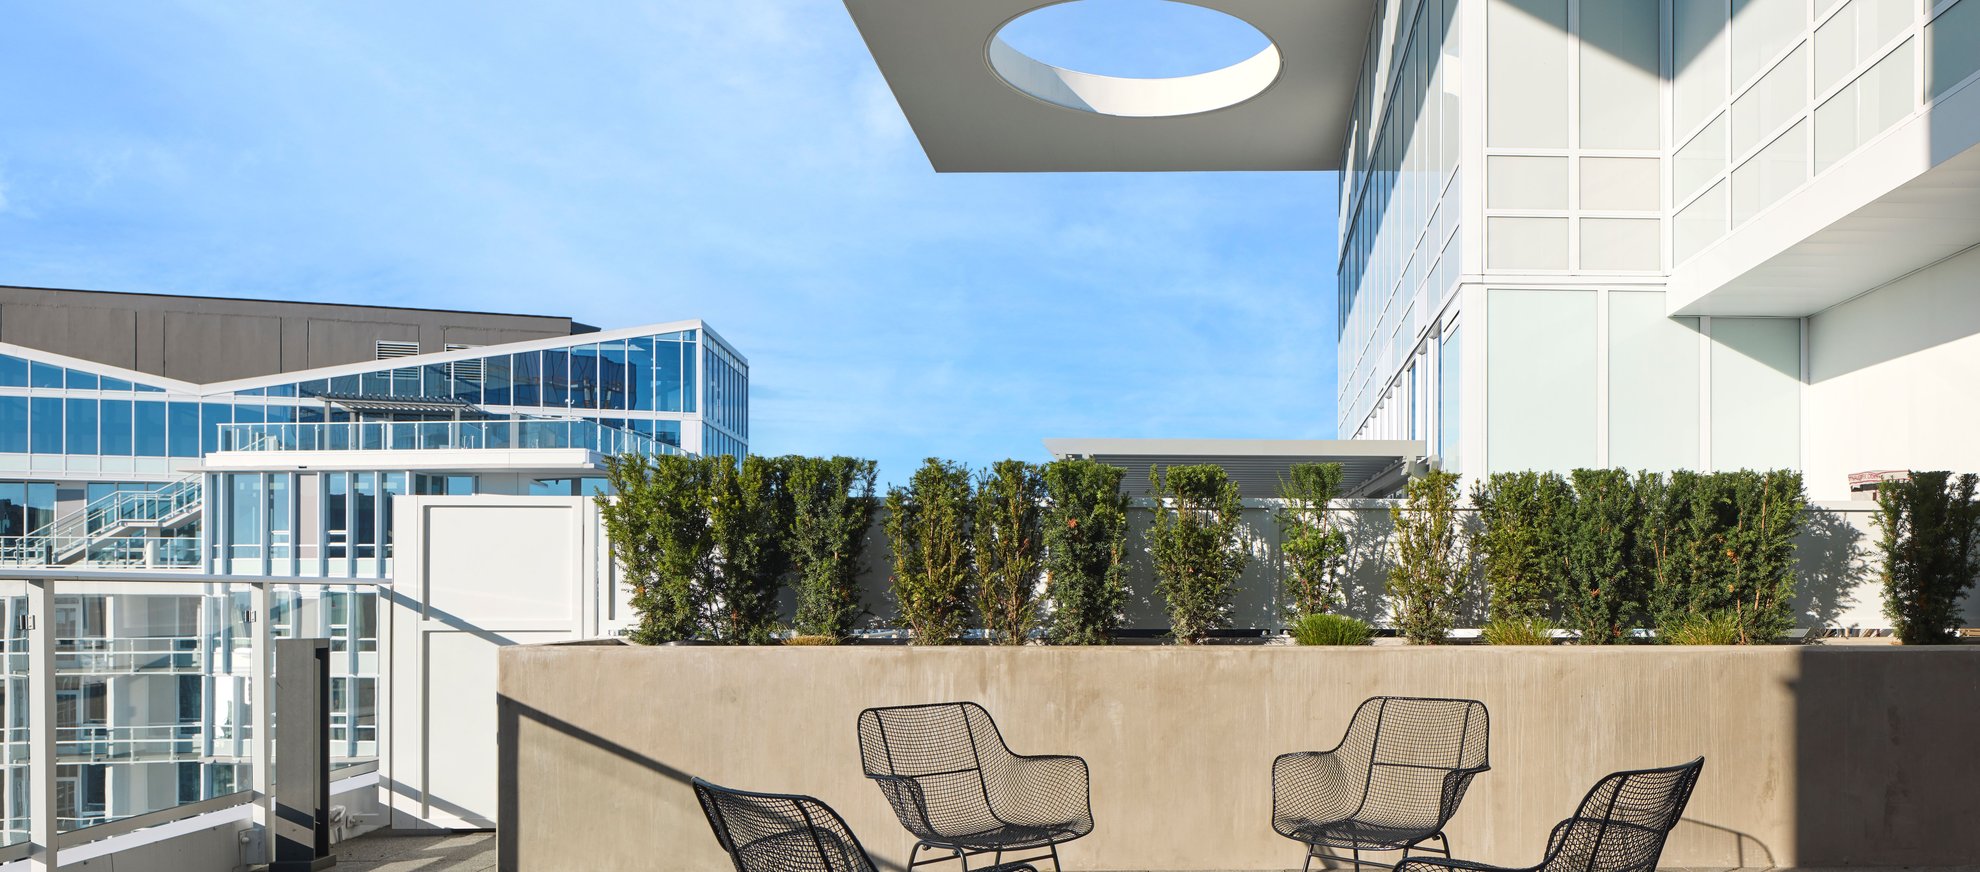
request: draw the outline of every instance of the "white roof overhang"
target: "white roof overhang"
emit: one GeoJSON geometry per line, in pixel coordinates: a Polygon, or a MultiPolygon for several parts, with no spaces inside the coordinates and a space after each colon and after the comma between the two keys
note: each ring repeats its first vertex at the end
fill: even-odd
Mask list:
{"type": "Polygon", "coordinates": [[[846,5],[935,170],[957,172],[1337,170],[1375,0],[1189,0],[1194,4],[1233,15],[1261,31],[1274,45],[1260,55],[1223,70],[1177,79],[1118,79],[1063,70],[1030,60],[995,38],[1002,26],[1016,17],[1062,0],[846,0],[846,5]],[[1027,93],[1007,82],[1007,77],[1026,82],[1027,93]]]}

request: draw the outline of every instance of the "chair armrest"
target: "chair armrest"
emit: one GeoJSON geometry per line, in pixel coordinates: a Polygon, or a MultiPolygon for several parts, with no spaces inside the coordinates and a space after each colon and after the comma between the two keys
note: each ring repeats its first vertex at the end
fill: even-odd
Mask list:
{"type": "Polygon", "coordinates": [[[1318,820],[1332,820],[1347,817],[1358,807],[1366,781],[1366,772],[1350,773],[1333,751],[1288,753],[1275,757],[1272,768],[1273,810],[1275,819],[1286,816],[1318,820]]]}
{"type": "Polygon", "coordinates": [[[1090,830],[1092,821],[1090,801],[1090,774],[1087,762],[1082,757],[1067,755],[1012,755],[1009,766],[1003,768],[995,782],[992,808],[999,818],[1012,823],[1040,826],[1072,824],[1090,830]]]}
{"type": "Polygon", "coordinates": [[[925,791],[914,777],[879,774],[869,774],[868,777],[878,784],[901,824],[912,833],[923,838],[934,836],[937,831],[929,816],[925,791]]]}
{"type": "Polygon", "coordinates": [[[1489,765],[1470,768],[1449,770],[1444,776],[1440,814],[1440,820],[1447,822],[1455,813],[1472,779],[1477,775],[1489,770],[1489,765]]]}

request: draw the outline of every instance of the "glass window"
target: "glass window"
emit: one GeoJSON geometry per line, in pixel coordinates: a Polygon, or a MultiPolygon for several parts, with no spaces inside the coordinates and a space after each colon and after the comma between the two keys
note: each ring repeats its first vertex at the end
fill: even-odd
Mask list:
{"type": "Polygon", "coordinates": [[[1582,0],[1580,7],[1580,119],[1581,145],[1585,148],[1657,149],[1660,141],[1660,4],[1638,0],[1582,0]]]}
{"type": "Polygon", "coordinates": [[[273,473],[267,478],[267,516],[269,555],[272,559],[285,560],[290,557],[293,536],[290,491],[290,473],[273,473]]]}
{"type": "Polygon", "coordinates": [[[345,395],[358,394],[363,388],[362,379],[356,373],[329,378],[328,383],[328,392],[334,394],[345,395]]]}
{"type": "Polygon", "coordinates": [[[258,473],[237,473],[226,476],[229,481],[229,499],[228,528],[226,536],[230,557],[237,560],[259,558],[263,532],[262,525],[262,514],[264,503],[262,474],[258,473]]]}
{"type": "Polygon", "coordinates": [[[381,495],[379,502],[379,527],[377,536],[380,546],[379,552],[381,557],[390,558],[392,554],[393,504],[393,497],[407,493],[407,474],[402,472],[382,472],[381,495]]]}
{"type": "Polygon", "coordinates": [[[232,406],[224,403],[203,403],[201,409],[202,427],[200,441],[202,454],[218,451],[219,429],[221,425],[232,423],[232,406]]]}
{"type": "Polygon", "coordinates": [[[355,557],[362,560],[376,557],[378,543],[377,472],[355,472],[351,474],[352,536],[355,557]]]}
{"type": "Polygon", "coordinates": [[[1792,468],[1800,463],[1800,323],[1794,318],[1714,318],[1711,322],[1711,465],[1717,470],[1792,468]]]}
{"type": "Polygon", "coordinates": [[[1672,5],[1675,74],[1672,92],[1672,112],[1675,136],[1684,136],[1710,117],[1725,101],[1727,94],[1727,57],[1726,36],[1728,7],[1725,0],[1673,0],[1672,5]]]}
{"type": "MultiPolygon", "coordinates": [[[[1497,147],[1567,147],[1569,37],[1566,0],[1505,0],[1488,6],[1487,133],[1489,145],[1497,147]]],[[[1391,149],[1397,148],[1398,135],[1384,136],[1391,149]]],[[[1401,113],[1392,110],[1384,126],[1392,125],[1401,113]]]]}
{"type": "Polygon", "coordinates": [[[162,457],[166,455],[166,430],[165,403],[158,401],[135,401],[134,406],[134,452],[137,456],[162,457]]]}
{"type": "Polygon", "coordinates": [[[510,384],[510,355],[496,355],[482,360],[483,402],[488,405],[509,405],[511,401],[510,384]]]}
{"type": "Polygon", "coordinates": [[[102,400],[101,405],[101,455],[128,456],[134,454],[133,435],[133,403],[129,400],[102,400]]]}
{"type": "MultiPolygon", "coordinates": [[[[690,341],[683,344],[682,362],[683,366],[682,379],[682,398],[681,411],[695,412],[699,403],[697,373],[697,364],[698,344],[690,341]]],[[[688,333],[691,338],[692,331],[688,333]]]]}
{"type": "Polygon", "coordinates": [[[570,405],[575,408],[596,409],[601,407],[602,382],[600,350],[597,344],[572,347],[569,351],[569,395],[570,405]]]}
{"type": "Polygon", "coordinates": [[[169,454],[173,457],[200,457],[200,405],[192,402],[170,402],[168,406],[169,454]]]}
{"type": "Polygon", "coordinates": [[[100,379],[100,386],[103,391],[115,391],[124,392],[132,390],[132,385],[129,381],[105,376],[100,379]]]}
{"type": "Polygon", "coordinates": [[[655,346],[653,337],[639,337],[628,341],[626,388],[628,402],[625,408],[643,411],[653,411],[656,407],[653,394],[653,367],[655,352],[655,346]]]}
{"type": "Polygon", "coordinates": [[[0,397],[0,453],[24,453],[28,451],[29,426],[28,398],[18,396],[0,397]]]}
{"type": "Polygon", "coordinates": [[[8,355],[0,355],[0,386],[26,386],[28,382],[28,362],[20,358],[8,355]]]}
{"type": "Polygon", "coordinates": [[[293,384],[283,384],[279,385],[273,385],[266,388],[266,395],[270,397],[279,397],[292,398],[298,396],[297,386],[293,384]]]}
{"type": "Polygon", "coordinates": [[[349,531],[348,510],[349,506],[348,491],[349,472],[326,472],[324,476],[326,489],[323,513],[325,534],[325,553],[330,559],[342,560],[348,556],[349,531]]]}
{"type": "Polygon", "coordinates": [[[569,372],[570,354],[567,349],[547,349],[542,352],[541,404],[548,408],[564,408],[569,406],[571,401],[569,372]]]}
{"type": "Polygon", "coordinates": [[[599,409],[623,410],[630,408],[627,342],[613,342],[599,344],[599,409]]]}
{"type": "Polygon", "coordinates": [[[25,535],[28,531],[26,525],[26,484],[19,482],[0,482],[0,536],[16,536],[25,535]]]}
{"type": "Polygon", "coordinates": [[[1697,318],[1667,318],[1663,293],[1614,291],[1609,293],[1609,409],[1609,464],[1613,467],[1664,472],[1697,468],[1699,450],[1699,391],[1700,341],[1697,318]]]}
{"type": "Polygon", "coordinates": [[[58,397],[31,397],[31,404],[31,452],[41,454],[61,454],[63,450],[63,400],[58,397]]]}
{"type": "Polygon", "coordinates": [[[98,401],[93,399],[72,399],[66,400],[66,453],[84,455],[96,454],[98,450],[98,401]]]}
{"type": "Polygon", "coordinates": [[[42,388],[62,388],[64,384],[64,370],[60,367],[34,361],[31,368],[31,386],[42,388]]]}
{"type": "Polygon", "coordinates": [[[513,405],[520,406],[535,406],[541,404],[542,392],[541,388],[542,372],[541,352],[533,351],[511,355],[511,370],[513,405]]]}
{"type": "Polygon", "coordinates": [[[65,371],[65,379],[67,388],[71,389],[92,390],[99,389],[99,379],[95,374],[83,371],[70,369],[65,371]]]}
{"type": "Polygon", "coordinates": [[[683,344],[672,341],[660,341],[655,348],[655,378],[656,409],[664,411],[683,411],[683,344]]]}
{"type": "Polygon", "coordinates": [[[1926,37],[1928,54],[1927,63],[1928,93],[1935,97],[1942,95],[1980,70],[1980,2],[1962,0],[1928,25],[1926,37]]]}

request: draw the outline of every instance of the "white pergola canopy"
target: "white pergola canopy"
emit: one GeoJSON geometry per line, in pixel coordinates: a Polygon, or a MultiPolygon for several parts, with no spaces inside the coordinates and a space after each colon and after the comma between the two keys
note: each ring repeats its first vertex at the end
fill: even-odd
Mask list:
{"type": "Polygon", "coordinates": [[[1028,58],[995,37],[1004,24],[1026,13],[1062,0],[846,0],[846,5],[935,169],[942,172],[1337,170],[1375,2],[1371,0],[1189,0],[1194,4],[1235,16],[1261,31],[1273,44],[1258,56],[1219,71],[1172,79],[1122,79],[1063,70],[1028,58]]]}

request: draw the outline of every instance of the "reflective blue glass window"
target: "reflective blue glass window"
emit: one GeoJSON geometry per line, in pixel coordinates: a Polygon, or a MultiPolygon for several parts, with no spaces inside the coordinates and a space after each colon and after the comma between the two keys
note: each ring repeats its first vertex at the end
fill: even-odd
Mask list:
{"type": "Polygon", "coordinates": [[[71,389],[80,389],[93,390],[98,388],[99,382],[98,376],[92,373],[72,369],[66,371],[66,386],[71,389]]]}
{"type": "Polygon", "coordinates": [[[265,388],[252,388],[240,390],[235,392],[236,396],[251,397],[258,397],[263,396],[267,393],[265,388]]]}
{"type": "Polygon", "coordinates": [[[263,405],[235,404],[233,414],[233,423],[264,423],[263,405]]]}
{"type": "Polygon", "coordinates": [[[420,391],[422,395],[430,397],[444,397],[453,396],[455,392],[454,380],[451,376],[450,364],[430,364],[420,368],[422,384],[420,391]]]}
{"type": "Polygon", "coordinates": [[[64,383],[64,370],[60,367],[34,361],[31,368],[31,387],[62,388],[64,383]]]}
{"type": "Polygon", "coordinates": [[[509,405],[511,401],[510,384],[510,355],[496,355],[480,361],[482,366],[483,402],[488,405],[509,405]]]}
{"type": "Polygon", "coordinates": [[[96,454],[98,449],[98,401],[94,399],[71,399],[66,400],[66,450],[68,454],[83,455],[96,454]]]}
{"type": "Polygon", "coordinates": [[[134,453],[133,436],[133,404],[131,400],[113,399],[101,401],[101,442],[100,453],[104,455],[129,456],[134,453]]]}
{"type": "Polygon", "coordinates": [[[58,397],[32,397],[31,402],[30,417],[31,439],[30,451],[42,454],[59,454],[63,452],[62,426],[63,422],[63,400],[58,397]]]}
{"type": "Polygon", "coordinates": [[[10,396],[0,398],[0,452],[9,453],[23,453],[28,451],[28,401],[26,397],[10,396]]]}
{"type": "Polygon", "coordinates": [[[267,396],[274,397],[294,397],[298,396],[296,384],[282,384],[267,387],[266,392],[267,396]]]}
{"type": "Polygon", "coordinates": [[[547,408],[566,408],[570,405],[569,354],[568,349],[546,349],[542,353],[541,405],[547,408]]]}
{"type": "Polygon", "coordinates": [[[656,408],[653,395],[653,366],[655,347],[653,337],[637,337],[627,343],[626,408],[643,411],[650,411],[656,408]]]}
{"type": "Polygon", "coordinates": [[[655,353],[655,385],[657,408],[663,411],[683,411],[682,388],[683,384],[682,343],[661,340],[657,345],[655,353]]]}
{"type": "Polygon", "coordinates": [[[690,342],[683,344],[683,363],[682,384],[683,400],[681,410],[688,412],[696,411],[699,399],[698,394],[699,387],[696,376],[698,345],[690,342]]]}
{"type": "Polygon", "coordinates": [[[629,352],[625,341],[600,344],[600,408],[618,410],[631,408],[629,387],[632,379],[628,372],[629,352]]]}
{"type": "Polygon", "coordinates": [[[158,393],[162,393],[164,389],[159,387],[141,383],[133,384],[133,389],[138,392],[158,393]]]}
{"type": "Polygon", "coordinates": [[[357,393],[369,396],[390,396],[392,389],[392,374],[390,370],[361,373],[357,376],[358,382],[357,393]]]}
{"type": "Polygon", "coordinates": [[[403,367],[390,371],[391,386],[390,391],[391,395],[399,397],[414,397],[422,395],[421,372],[421,367],[403,367]]]}
{"type": "Polygon", "coordinates": [[[103,391],[128,391],[132,390],[132,384],[125,380],[105,376],[101,378],[100,386],[103,391]]]}
{"type": "Polygon", "coordinates": [[[300,406],[296,408],[296,420],[300,423],[316,423],[325,421],[324,409],[319,406],[300,406]]]}
{"type": "Polygon", "coordinates": [[[201,407],[202,426],[200,440],[200,454],[211,453],[218,450],[219,432],[220,425],[232,423],[232,406],[224,403],[203,403],[201,407]]]}
{"type": "Polygon", "coordinates": [[[541,390],[542,368],[540,352],[534,351],[511,355],[511,376],[513,387],[513,406],[533,406],[541,404],[541,390]]]}
{"type": "Polygon", "coordinates": [[[25,522],[27,484],[20,482],[0,482],[0,536],[18,536],[28,533],[25,522]]]}
{"type": "Polygon", "coordinates": [[[333,377],[328,380],[328,392],[338,394],[355,394],[361,391],[360,377],[355,374],[333,377]]]}
{"type": "Polygon", "coordinates": [[[596,409],[600,407],[602,389],[599,347],[594,344],[573,347],[569,350],[570,396],[570,405],[575,408],[596,409]]]}
{"type": "Polygon", "coordinates": [[[26,386],[28,377],[28,362],[20,358],[7,355],[0,355],[0,386],[26,386]]]}
{"type": "Polygon", "coordinates": [[[460,361],[441,365],[446,371],[452,382],[451,396],[460,401],[478,405],[483,404],[483,385],[485,361],[477,359],[460,361]]]}
{"type": "Polygon", "coordinates": [[[138,456],[153,457],[167,456],[165,403],[158,401],[141,401],[136,401],[134,414],[135,452],[138,456]]]}
{"type": "Polygon", "coordinates": [[[672,420],[653,421],[653,437],[657,440],[677,447],[681,446],[681,422],[672,420]]]}
{"type": "Polygon", "coordinates": [[[286,423],[295,421],[296,407],[278,404],[272,404],[266,407],[266,421],[270,423],[286,423]]]}
{"type": "Polygon", "coordinates": [[[195,402],[171,402],[168,407],[169,455],[173,457],[200,457],[199,443],[200,439],[200,406],[195,402]]]}

